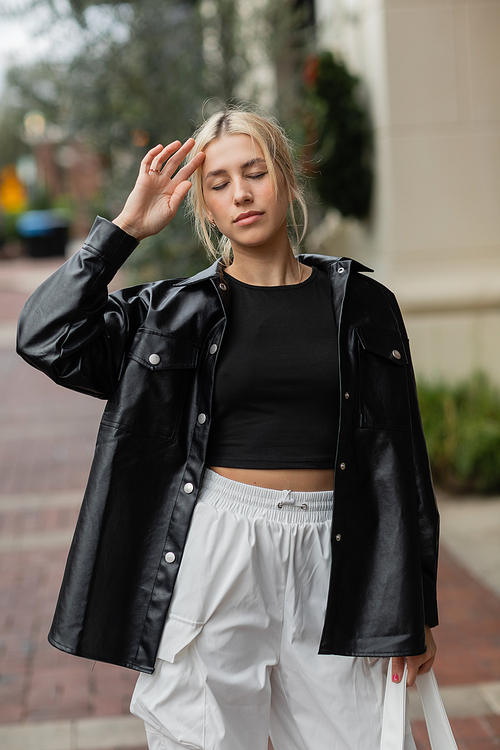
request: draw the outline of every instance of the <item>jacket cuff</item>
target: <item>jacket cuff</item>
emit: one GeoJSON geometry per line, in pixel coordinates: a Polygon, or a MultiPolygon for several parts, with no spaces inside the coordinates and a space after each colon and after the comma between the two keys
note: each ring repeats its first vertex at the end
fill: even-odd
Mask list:
{"type": "Polygon", "coordinates": [[[429,581],[428,586],[424,586],[424,604],[425,624],[431,627],[435,627],[439,624],[438,613],[436,588],[435,581],[433,582],[429,581]]]}
{"type": "Polygon", "coordinates": [[[128,234],[116,225],[98,215],[82,248],[90,250],[98,254],[108,263],[118,270],[132,253],[139,243],[137,239],[128,234]]]}

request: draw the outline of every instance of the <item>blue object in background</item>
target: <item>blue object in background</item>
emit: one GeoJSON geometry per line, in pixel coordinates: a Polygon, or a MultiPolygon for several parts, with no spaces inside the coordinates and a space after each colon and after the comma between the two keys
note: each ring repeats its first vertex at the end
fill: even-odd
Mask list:
{"type": "Polygon", "coordinates": [[[68,237],[68,220],[53,209],[28,211],[22,214],[16,222],[16,227],[19,234],[23,239],[27,254],[31,257],[42,257],[64,255],[68,237]]]}

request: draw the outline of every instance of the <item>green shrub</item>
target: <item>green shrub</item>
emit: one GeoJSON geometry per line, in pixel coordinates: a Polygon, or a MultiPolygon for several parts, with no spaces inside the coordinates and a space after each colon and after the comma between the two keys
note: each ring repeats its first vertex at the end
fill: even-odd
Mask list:
{"type": "Polygon", "coordinates": [[[500,392],[483,373],[477,373],[468,380],[457,385],[420,383],[418,390],[422,418],[434,480],[442,487],[455,492],[471,492],[490,493],[500,491],[500,392]]]}
{"type": "Polygon", "coordinates": [[[20,238],[16,224],[22,212],[7,212],[3,214],[0,213],[0,240],[2,239],[7,242],[17,242],[20,238]]]}
{"type": "Polygon", "coordinates": [[[306,171],[313,177],[317,193],[324,204],[335,208],[344,216],[366,218],[370,211],[373,180],[372,154],[373,150],[373,140],[372,127],[366,106],[360,93],[360,79],[350,73],[344,62],[330,52],[322,52],[307,59],[304,71],[305,93],[302,109],[306,143],[310,144],[304,155],[306,171]]]}

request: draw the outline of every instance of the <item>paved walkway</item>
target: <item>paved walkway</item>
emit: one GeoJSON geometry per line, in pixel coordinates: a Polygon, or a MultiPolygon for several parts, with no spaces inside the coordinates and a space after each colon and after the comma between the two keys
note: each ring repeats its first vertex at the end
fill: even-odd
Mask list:
{"type": "MultiPolygon", "coordinates": [[[[5,750],[143,750],[145,743],[143,726],[127,713],[136,674],[128,670],[72,657],[50,647],[46,638],[72,532],[90,464],[102,402],[57,387],[46,378],[28,366],[12,351],[16,318],[29,291],[57,265],[57,261],[24,261],[0,263],[0,370],[3,386],[0,393],[0,749],[5,750]]],[[[479,500],[472,498],[459,500],[439,497],[444,529],[439,580],[441,624],[435,632],[440,652],[435,671],[461,750],[492,750],[500,745],[500,499],[479,500]]],[[[429,750],[416,700],[412,693],[411,711],[418,750],[429,750]]]]}

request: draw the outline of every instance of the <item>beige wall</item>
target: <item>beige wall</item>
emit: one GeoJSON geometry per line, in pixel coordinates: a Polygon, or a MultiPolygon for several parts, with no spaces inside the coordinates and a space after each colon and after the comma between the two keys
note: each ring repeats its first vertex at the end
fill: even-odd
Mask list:
{"type": "Polygon", "coordinates": [[[341,51],[366,82],[375,125],[377,183],[374,213],[362,255],[372,261],[377,277],[395,289],[404,311],[412,341],[417,371],[429,377],[461,378],[481,366],[500,384],[500,278],[500,0],[316,0],[323,45],[341,51]]]}

